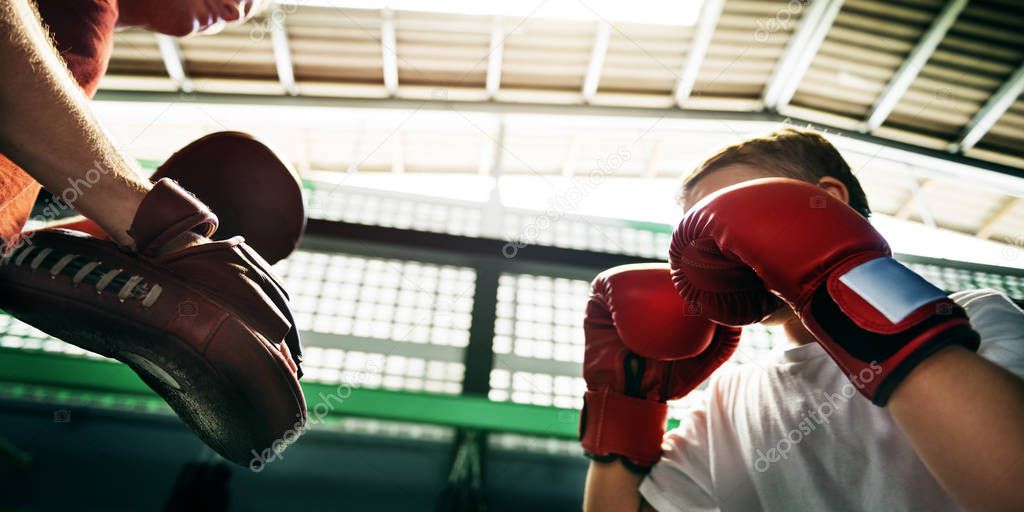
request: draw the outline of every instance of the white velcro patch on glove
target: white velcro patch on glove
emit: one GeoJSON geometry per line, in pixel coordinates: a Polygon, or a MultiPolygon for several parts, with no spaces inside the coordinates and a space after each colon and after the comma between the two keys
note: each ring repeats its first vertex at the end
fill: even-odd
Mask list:
{"type": "Polygon", "coordinates": [[[899,323],[911,313],[926,304],[946,297],[946,293],[930,283],[916,273],[892,258],[884,257],[861,264],[847,272],[838,279],[893,323],[899,323]]]}

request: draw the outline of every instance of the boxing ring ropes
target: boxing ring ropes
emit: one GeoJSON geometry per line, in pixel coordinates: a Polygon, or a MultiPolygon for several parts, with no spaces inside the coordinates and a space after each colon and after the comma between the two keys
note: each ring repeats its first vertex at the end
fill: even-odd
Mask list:
{"type": "MultiPolygon", "coordinates": [[[[352,417],[443,426],[470,432],[510,433],[549,438],[576,439],[577,409],[488,399],[496,355],[494,349],[499,283],[503,274],[525,274],[589,281],[598,271],[620,264],[656,261],[652,256],[640,256],[538,244],[517,246],[514,258],[507,257],[509,241],[478,237],[317,218],[316,186],[307,183],[313,214],[300,250],[316,253],[345,254],[376,258],[392,258],[438,265],[461,265],[475,272],[468,342],[462,351],[463,372],[460,392],[447,394],[361,387],[349,393],[341,407],[329,407],[325,422],[352,417]]],[[[95,408],[169,414],[169,408],[125,366],[102,359],[41,350],[0,347],[0,403],[71,403],[95,408]]],[[[988,286],[1002,289],[1024,305],[1024,270],[912,256],[898,255],[899,259],[946,289],[955,288],[941,276],[954,274],[970,280],[960,287],[988,286]]],[[[327,405],[323,398],[337,392],[338,384],[304,379],[303,386],[310,411],[327,405]]],[[[656,236],[667,237],[667,226],[633,224],[631,228],[657,232],[656,236]]],[[[17,450],[0,443],[0,451],[16,458],[17,450]]],[[[306,342],[324,338],[322,333],[303,334],[306,342]]],[[[576,218],[581,222],[591,222],[595,219],[576,218]]],[[[0,337],[17,335],[0,332],[0,337]]]]}

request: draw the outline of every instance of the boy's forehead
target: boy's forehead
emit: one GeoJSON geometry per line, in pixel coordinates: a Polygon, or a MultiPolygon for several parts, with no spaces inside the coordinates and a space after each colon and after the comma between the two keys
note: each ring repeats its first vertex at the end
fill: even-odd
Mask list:
{"type": "Polygon", "coordinates": [[[683,207],[685,211],[708,195],[723,188],[750,180],[775,176],[779,176],[761,168],[743,164],[734,164],[715,169],[702,176],[687,187],[683,196],[683,207]]]}

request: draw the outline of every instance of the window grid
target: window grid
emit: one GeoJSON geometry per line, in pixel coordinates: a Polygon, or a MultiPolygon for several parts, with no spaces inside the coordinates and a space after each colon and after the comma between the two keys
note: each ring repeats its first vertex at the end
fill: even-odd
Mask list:
{"type": "Polygon", "coordinates": [[[310,216],[319,219],[431,232],[436,232],[475,237],[481,236],[482,208],[475,206],[466,206],[398,197],[389,197],[360,191],[356,193],[337,186],[327,189],[307,189],[310,216]]]}
{"type": "Polygon", "coordinates": [[[907,266],[924,277],[934,285],[944,290],[951,291],[958,291],[982,288],[991,288],[1002,292],[1014,299],[1024,300],[1024,278],[1013,275],[1004,275],[985,272],[943,267],[937,265],[914,263],[907,263],[907,266]]]}
{"type": "Polygon", "coordinates": [[[587,299],[590,293],[590,284],[586,281],[525,274],[502,274],[499,281],[493,348],[495,354],[512,354],[523,357],[582,363],[584,347],[583,321],[587,299]]]}
{"type": "Polygon", "coordinates": [[[95,359],[108,359],[103,356],[87,351],[79,347],[64,342],[52,337],[41,331],[10,316],[0,312],[0,347],[9,348],[50,352],[95,359]]]}
{"type": "Polygon", "coordinates": [[[461,362],[431,360],[395,355],[317,347],[306,347],[303,365],[306,380],[330,384],[341,384],[369,388],[445,394],[461,394],[464,366],[461,362]]]}
{"type": "Polygon", "coordinates": [[[386,339],[403,342],[464,347],[468,345],[475,275],[473,270],[465,267],[441,266],[412,261],[299,251],[275,266],[275,271],[281,278],[292,297],[291,305],[296,322],[302,330],[331,334],[386,339]]]}
{"type": "Polygon", "coordinates": [[[559,375],[521,371],[513,371],[497,368],[492,370],[490,377],[490,390],[488,396],[492,401],[510,401],[518,403],[565,408],[579,408],[582,404],[582,396],[586,389],[585,382],[581,376],[559,375]]]}
{"type": "Polygon", "coordinates": [[[386,193],[363,190],[356,191],[327,184],[319,184],[319,188],[307,186],[305,190],[310,217],[318,219],[474,237],[497,236],[513,242],[659,258],[663,258],[668,250],[671,234],[632,226],[628,221],[602,220],[562,214],[556,218],[548,217],[545,212],[510,209],[503,209],[500,233],[487,233],[483,222],[486,203],[457,204],[438,199],[395,196],[386,193]]]}
{"type": "MultiPolygon", "coordinates": [[[[495,363],[490,375],[490,390],[488,395],[491,400],[574,409],[581,407],[586,385],[581,373],[584,340],[583,325],[586,304],[591,292],[591,285],[585,281],[524,274],[503,274],[499,279],[494,342],[495,363]],[[529,359],[565,362],[563,373],[544,373],[529,365],[529,359]],[[507,359],[506,355],[518,356],[523,359],[507,359]]],[[[774,350],[786,346],[787,338],[783,328],[754,325],[745,327],[737,353],[723,365],[723,369],[758,363],[771,357],[774,350]]],[[[679,418],[688,404],[686,399],[670,403],[670,415],[679,418]]],[[[705,381],[693,395],[698,396],[707,385],[705,381]]]]}
{"type": "Polygon", "coordinates": [[[663,258],[668,252],[671,234],[635,228],[624,222],[620,225],[611,222],[599,224],[592,219],[562,217],[552,220],[540,212],[506,212],[503,221],[503,237],[508,240],[530,244],[648,257],[663,258]]]}
{"type": "Polygon", "coordinates": [[[774,352],[781,348],[785,348],[789,343],[789,339],[784,330],[781,326],[767,326],[759,324],[744,326],[743,331],[736,353],[726,362],[724,366],[755,364],[772,358],[774,352]]]}

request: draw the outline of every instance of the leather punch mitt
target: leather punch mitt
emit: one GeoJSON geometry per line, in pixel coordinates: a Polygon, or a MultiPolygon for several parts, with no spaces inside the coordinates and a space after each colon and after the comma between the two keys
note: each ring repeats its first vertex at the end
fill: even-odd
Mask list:
{"type": "Polygon", "coordinates": [[[207,445],[232,462],[249,465],[283,449],[303,432],[306,420],[306,405],[300,384],[301,347],[284,288],[271,274],[269,266],[240,236],[220,241],[207,240],[180,250],[162,250],[166,244],[188,230],[209,238],[217,228],[217,217],[201,202],[170,179],[161,179],[144,198],[128,232],[135,241],[134,251],[80,232],[62,229],[44,230],[27,234],[23,242],[0,259],[0,308],[51,335],[85,349],[121,361],[137,373],[207,445]]]}
{"type": "MultiPolygon", "coordinates": [[[[246,132],[223,131],[209,134],[190,143],[176,152],[159,167],[150,179],[154,183],[164,178],[170,178],[208,205],[219,219],[218,237],[225,238],[240,235],[244,237],[247,244],[271,264],[277,263],[295,250],[305,229],[307,218],[303,202],[301,181],[293,168],[271,148],[246,132]]],[[[87,219],[61,226],[88,233],[100,238],[109,238],[98,225],[87,219]]]]}

